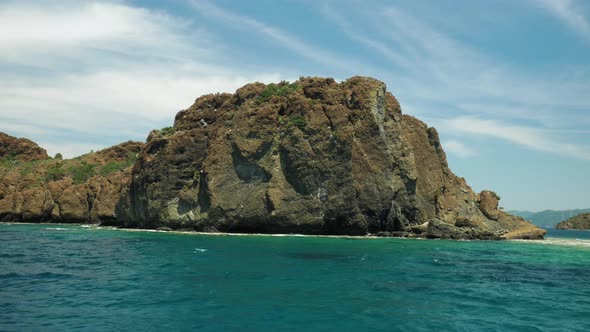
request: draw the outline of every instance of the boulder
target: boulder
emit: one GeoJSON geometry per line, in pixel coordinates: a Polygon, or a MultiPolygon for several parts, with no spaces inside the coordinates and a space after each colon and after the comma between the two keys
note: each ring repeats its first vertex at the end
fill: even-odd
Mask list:
{"type": "Polygon", "coordinates": [[[478,196],[478,201],[479,207],[483,214],[489,219],[493,220],[497,220],[499,216],[498,203],[499,205],[499,196],[495,192],[487,190],[483,190],[478,196]]]}

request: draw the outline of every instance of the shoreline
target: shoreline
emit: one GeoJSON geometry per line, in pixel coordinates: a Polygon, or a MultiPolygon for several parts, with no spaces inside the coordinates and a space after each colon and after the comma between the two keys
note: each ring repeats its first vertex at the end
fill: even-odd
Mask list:
{"type": "Polygon", "coordinates": [[[55,226],[75,226],[83,228],[90,228],[102,230],[111,230],[129,232],[161,233],[165,234],[186,235],[225,236],[248,236],[271,237],[299,237],[355,239],[361,240],[366,239],[370,240],[381,239],[423,240],[421,241],[432,240],[442,240],[458,242],[503,242],[531,244],[557,245],[567,247],[577,247],[590,248],[590,240],[559,237],[551,237],[540,240],[510,239],[496,240],[497,241],[488,240],[448,239],[432,239],[416,237],[383,237],[372,235],[359,236],[345,235],[321,235],[299,234],[278,234],[256,233],[234,233],[212,232],[183,231],[177,230],[164,230],[152,229],[130,228],[121,228],[113,226],[102,226],[94,224],[64,223],[55,223],[15,222],[0,222],[0,225],[32,225],[55,226]]]}
{"type": "Polygon", "coordinates": [[[60,223],[42,222],[38,223],[34,222],[0,222],[0,225],[4,224],[9,225],[45,225],[68,226],[77,226],[87,228],[94,228],[108,230],[114,230],[132,232],[168,233],[186,235],[199,235],[222,236],[253,236],[276,237],[306,237],[329,238],[367,239],[381,239],[385,238],[408,239],[426,240],[426,238],[394,237],[383,237],[372,235],[355,236],[353,235],[332,235],[310,234],[302,234],[292,233],[288,234],[282,233],[275,233],[271,234],[267,233],[236,233],[214,232],[206,232],[174,230],[147,229],[141,228],[124,228],[113,226],[104,226],[93,224],[67,223],[60,223]]]}
{"type": "Polygon", "coordinates": [[[187,235],[200,235],[223,236],[253,236],[276,237],[305,237],[328,238],[366,239],[382,239],[386,238],[403,239],[428,240],[440,240],[463,241],[522,241],[526,242],[531,241],[544,241],[542,240],[528,240],[516,239],[512,240],[506,239],[491,240],[473,239],[444,239],[436,238],[414,237],[379,236],[370,234],[361,236],[357,235],[333,235],[311,234],[287,233],[238,233],[216,232],[204,232],[185,230],[169,230],[155,229],[133,228],[126,228],[114,226],[105,226],[94,224],[68,223],[38,222],[0,222],[0,225],[4,224],[15,225],[21,224],[26,225],[39,225],[78,226],[88,228],[95,228],[109,230],[115,230],[133,232],[169,233],[187,235]]]}

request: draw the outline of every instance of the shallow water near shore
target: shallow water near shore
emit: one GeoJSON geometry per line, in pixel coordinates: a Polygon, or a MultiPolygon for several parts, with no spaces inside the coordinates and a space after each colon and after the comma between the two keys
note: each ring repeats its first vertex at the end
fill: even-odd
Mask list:
{"type": "Polygon", "coordinates": [[[590,231],[549,231],[547,241],[463,241],[345,238],[189,235],[157,232],[129,232],[102,228],[62,225],[0,224],[0,331],[39,330],[162,330],[247,331],[251,330],[306,331],[408,330],[415,331],[581,331],[590,330],[590,231]]]}

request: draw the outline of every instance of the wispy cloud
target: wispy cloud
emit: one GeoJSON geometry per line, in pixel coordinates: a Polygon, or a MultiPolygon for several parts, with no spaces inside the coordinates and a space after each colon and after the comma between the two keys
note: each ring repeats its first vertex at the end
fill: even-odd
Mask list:
{"type": "Polygon", "coordinates": [[[537,128],[512,125],[493,120],[488,120],[469,117],[460,117],[444,121],[444,127],[448,130],[460,133],[465,133],[471,135],[493,137],[530,149],[583,160],[590,160],[590,148],[584,146],[561,141],[558,137],[537,128]]]}
{"type": "Polygon", "coordinates": [[[539,0],[532,3],[540,5],[553,15],[588,41],[590,41],[590,24],[587,18],[582,14],[578,4],[577,4],[575,0],[539,0]]]}
{"type": "MultiPolygon", "coordinates": [[[[537,74],[523,71],[517,67],[513,67],[497,61],[485,54],[474,49],[457,39],[450,36],[399,8],[391,6],[381,11],[377,17],[381,17],[381,21],[374,19],[382,27],[387,24],[389,29],[382,29],[394,52],[405,55],[414,69],[409,76],[402,78],[419,93],[415,97],[448,103],[465,102],[475,100],[483,100],[492,105],[497,103],[523,105],[534,112],[529,113],[534,116],[542,112],[554,114],[552,107],[587,107],[590,103],[590,99],[584,91],[583,80],[572,80],[568,73],[563,72],[556,75],[549,73],[537,74]]],[[[511,115],[507,110],[503,115],[511,115]]],[[[575,69],[570,75],[575,74],[575,69]]]]}
{"type": "MultiPolygon", "coordinates": [[[[550,132],[564,131],[587,135],[580,127],[589,124],[587,112],[590,108],[590,96],[587,92],[587,69],[561,67],[560,72],[543,72],[527,71],[520,67],[504,63],[454,37],[428,22],[412,15],[400,7],[388,5],[369,7],[363,6],[358,2],[348,1],[328,4],[321,10],[325,17],[339,27],[344,34],[358,44],[375,51],[392,64],[379,73],[387,82],[402,104],[403,109],[438,124],[467,114],[472,118],[495,124],[517,124],[529,127],[513,127],[526,130],[528,137],[518,136],[519,140],[510,140],[506,136],[506,141],[532,149],[553,153],[562,150],[561,155],[577,158],[584,155],[588,147],[565,142],[548,144],[549,148],[541,149],[532,143],[539,132],[550,132]],[[362,29],[353,28],[362,24],[362,29]]],[[[465,157],[469,155],[458,139],[451,140],[457,132],[440,127],[442,136],[452,143],[448,147],[457,156],[465,157]]]]}
{"type": "Polygon", "coordinates": [[[389,60],[402,67],[408,69],[412,67],[413,62],[389,48],[387,44],[373,39],[362,33],[358,32],[358,27],[353,26],[353,23],[337,13],[328,3],[324,3],[320,8],[322,14],[337,25],[342,31],[346,35],[352,40],[378,52],[389,60]]]}
{"type": "Polygon", "coordinates": [[[255,32],[269,38],[285,49],[288,49],[303,57],[328,66],[348,69],[352,67],[361,67],[361,63],[355,62],[342,55],[334,54],[323,49],[323,48],[312,45],[289,33],[278,27],[272,26],[263,22],[247,16],[237,14],[204,0],[191,0],[190,3],[194,9],[210,17],[214,17],[226,23],[231,27],[242,30],[246,29],[250,29],[255,32]]]}
{"type": "Polygon", "coordinates": [[[466,158],[471,157],[477,155],[477,152],[473,149],[467,146],[463,143],[457,140],[450,140],[443,142],[442,145],[444,149],[447,153],[450,153],[455,155],[461,158],[466,158]]]}
{"type": "Polygon", "coordinates": [[[33,4],[9,2],[0,5],[0,59],[11,63],[51,69],[69,62],[71,69],[76,70],[82,65],[121,65],[121,58],[142,57],[148,61],[155,62],[159,60],[175,61],[195,55],[202,57],[208,55],[212,56],[215,49],[207,34],[199,29],[190,29],[188,22],[156,11],[114,3],[102,2],[79,2],[57,1],[50,4],[42,2],[33,4]]]}

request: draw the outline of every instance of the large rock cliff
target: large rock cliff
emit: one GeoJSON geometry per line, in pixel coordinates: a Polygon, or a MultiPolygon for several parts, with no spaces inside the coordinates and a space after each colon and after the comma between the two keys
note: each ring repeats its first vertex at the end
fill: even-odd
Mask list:
{"type": "Polygon", "coordinates": [[[399,103],[382,82],[370,78],[354,77],[340,84],[329,78],[303,78],[296,82],[266,85],[259,83],[246,85],[232,94],[207,95],[197,99],[191,107],[178,113],[172,129],[151,132],[132,169],[129,186],[125,188],[116,209],[116,222],[125,227],[188,229],[201,231],[362,235],[367,234],[418,236],[432,238],[496,239],[501,238],[542,238],[545,232],[520,218],[498,210],[498,197],[491,191],[475,194],[464,180],[450,171],[436,131],[413,117],[402,114],[399,103]]]}

